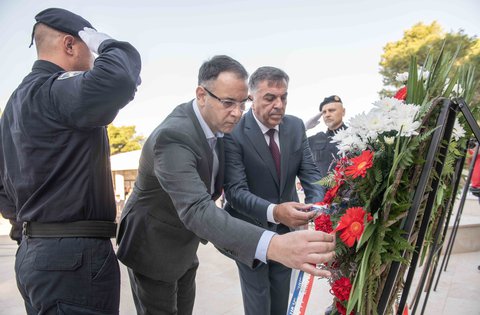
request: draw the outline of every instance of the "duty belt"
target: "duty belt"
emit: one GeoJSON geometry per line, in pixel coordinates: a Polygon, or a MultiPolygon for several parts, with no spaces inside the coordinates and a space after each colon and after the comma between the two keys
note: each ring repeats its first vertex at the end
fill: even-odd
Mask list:
{"type": "Polygon", "coordinates": [[[86,221],[62,222],[51,223],[33,222],[23,222],[23,235],[26,237],[41,237],[45,238],[68,237],[102,238],[114,238],[116,234],[116,223],[108,221],[98,221],[84,220],[86,221]]]}

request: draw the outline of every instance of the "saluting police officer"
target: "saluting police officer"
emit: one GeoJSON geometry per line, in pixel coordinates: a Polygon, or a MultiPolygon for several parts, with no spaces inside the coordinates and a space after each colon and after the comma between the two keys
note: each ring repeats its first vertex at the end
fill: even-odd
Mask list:
{"type": "Polygon", "coordinates": [[[0,210],[7,215],[14,213],[18,222],[23,222],[23,238],[17,253],[15,267],[18,288],[24,298],[27,314],[119,314],[120,278],[119,268],[110,239],[115,236],[115,204],[109,159],[109,146],[106,127],[123,107],[133,99],[140,77],[141,62],[139,53],[131,44],[111,39],[108,35],[97,32],[87,20],[67,10],[51,8],[37,14],[32,36],[35,41],[38,58],[31,71],[13,93],[6,106],[0,124],[0,176],[0,210]],[[95,60],[92,52],[99,55],[95,60]]]}
{"type": "Polygon", "coordinates": [[[343,121],[343,117],[345,116],[345,109],[342,101],[340,97],[336,95],[332,95],[324,98],[319,107],[319,113],[308,121],[306,123],[306,128],[310,129],[314,127],[318,124],[321,115],[327,128],[326,132],[320,132],[308,138],[310,149],[311,149],[314,161],[318,168],[322,177],[326,176],[328,172],[333,167],[332,162],[337,156],[338,151],[337,144],[331,142],[334,135],[339,131],[347,128],[343,121]]]}

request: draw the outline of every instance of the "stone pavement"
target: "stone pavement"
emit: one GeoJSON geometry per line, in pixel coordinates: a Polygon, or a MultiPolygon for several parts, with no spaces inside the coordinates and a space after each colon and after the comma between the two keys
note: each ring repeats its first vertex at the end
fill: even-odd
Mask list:
{"type": "MultiPolygon", "coordinates": [[[[200,265],[197,277],[197,296],[194,310],[194,314],[202,315],[221,314],[239,315],[243,313],[240,287],[235,263],[216,251],[211,244],[204,246],[200,244],[199,255],[200,265]]],[[[475,314],[480,315],[480,272],[476,269],[480,262],[480,251],[471,253],[456,254],[451,257],[447,272],[443,273],[440,282],[437,292],[432,292],[425,314],[475,314]]],[[[17,245],[5,235],[0,235],[0,314],[9,315],[16,315],[25,314],[22,300],[17,290],[14,274],[14,257],[17,245]]],[[[314,284],[310,301],[308,305],[306,315],[323,314],[322,310],[331,302],[331,296],[328,292],[328,287],[325,280],[317,280],[314,284]]],[[[122,280],[120,314],[125,315],[135,314],[134,307],[129,286],[129,282],[125,267],[122,266],[122,280]]]]}

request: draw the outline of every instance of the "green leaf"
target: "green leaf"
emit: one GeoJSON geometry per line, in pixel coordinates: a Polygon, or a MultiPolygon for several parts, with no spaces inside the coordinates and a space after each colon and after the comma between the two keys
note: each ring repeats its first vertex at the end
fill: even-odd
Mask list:
{"type": "Polygon", "coordinates": [[[369,240],[371,236],[376,229],[376,224],[370,223],[368,223],[365,228],[364,232],[363,232],[361,237],[356,247],[357,251],[359,251],[359,250],[365,242],[369,240]]]}

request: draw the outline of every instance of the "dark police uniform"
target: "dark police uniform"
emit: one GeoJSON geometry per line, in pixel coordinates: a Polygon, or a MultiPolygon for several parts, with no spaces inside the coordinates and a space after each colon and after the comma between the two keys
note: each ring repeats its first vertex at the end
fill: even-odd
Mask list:
{"type": "MultiPolygon", "coordinates": [[[[24,229],[24,237],[17,254],[15,265],[18,287],[24,299],[28,314],[118,314],[120,285],[119,267],[110,240],[116,212],[109,158],[109,144],[105,126],[112,122],[119,110],[132,100],[139,82],[141,63],[139,53],[128,43],[110,39],[102,42],[92,70],[84,72],[66,72],[54,63],[37,59],[32,69],[9,99],[2,116],[0,126],[1,137],[0,170],[0,210],[10,215],[15,211],[18,222],[29,222],[24,229]]],[[[80,18],[85,26],[91,25],[80,17],[62,9],[47,9],[48,13],[58,20],[41,20],[42,12],[36,17],[38,21],[56,28],[54,24],[80,18]]]]}
{"type": "Polygon", "coordinates": [[[320,132],[308,138],[310,149],[311,149],[314,161],[321,174],[322,177],[326,176],[329,170],[333,167],[332,164],[333,159],[337,157],[338,150],[336,144],[331,142],[332,137],[334,136],[337,131],[348,128],[343,124],[334,131],[328,130],[325,132],[320,132]]]}

